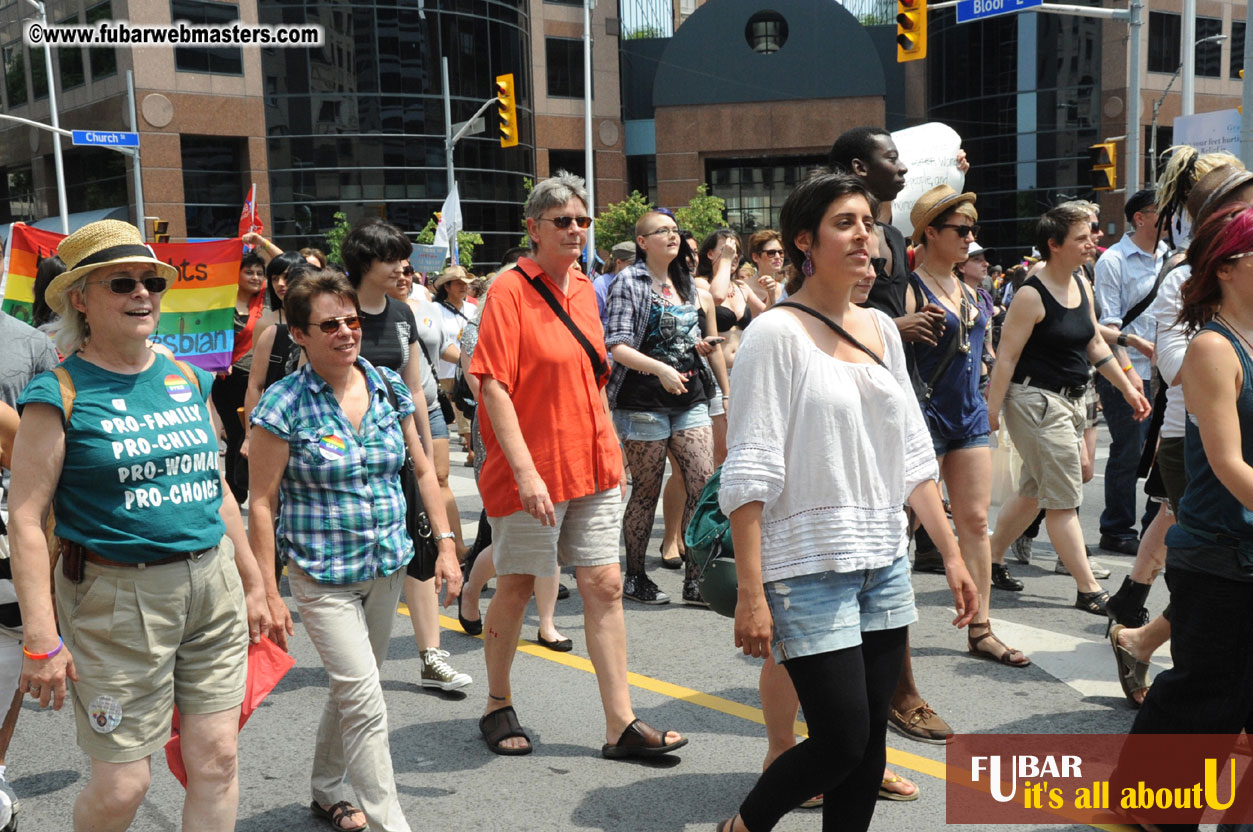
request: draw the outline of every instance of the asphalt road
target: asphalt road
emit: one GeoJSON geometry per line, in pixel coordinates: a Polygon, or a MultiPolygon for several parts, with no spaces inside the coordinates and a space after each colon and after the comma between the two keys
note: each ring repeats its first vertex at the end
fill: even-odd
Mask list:
{"type": "MultiPolygon", "coordinates": [[[[594,677],[586,653],[579,595],[557,603],[557,626],[575,642],[574,652],[560,655],[526,641],[513,667],[515,707],[537,745],[534,754],[522,758],[496,757],[485,748],[475,725],[487,698],[482,643],[462,633],[453,612],[444,621],[443,643],[454,667],[475,677],[465,693],[444,694],[417,686],[420,665],[409,621],[398,611],[383,677],[399,797],[413,828],[456,832],[523,830],[708,830],[733,813],[754,782],[766,747],[757,694],[758,661],[742,656],[733,646],[731,621],[704,609],[680,606],[646,607],[627,601],[626,612],[633,702],[638,715],[660,728],[676,728],[692,739],[673,759],[650,764],[607,761],[599,754],[605,731],[594,677]]],[[[941,575],[914,575],[921,621],[911,630],[915,671],[922,694],[960,733],[1119,733],[1130,727],[1134,713],[1123,701],[1104,630],[1106,620],[1072,609],[1075,587],[1071,578],[1052,574],[1056,556],[1042,540],[1031,565],[1013,569],[1028,585],[1019,595],[994,591],[993,618],[997,635],[1032,656],[1032,666],[1017,670],[966,656],[965,635],[951,629],[951,598],[941,575]]],[[[326,697],[326,675],[300,626],[291,649],[298,663],[243,730],[240,743],[241,784],[238,829],[242,832],[311,832],[330,828],[309,813],[309,765],[317,719],[326,697]]],[[[22,800],[21,830],[69,830],[73,798],[88,780],[88,760],[74,743],[72,715],[24,706],[8,758],[8,777],[22,800]]],[[[945,826],[943,746],[922,744],[889,731],[889,765],[921,786],[921,800],[907,803],[879,802],[873,830],[931,830],[945,826]]],[[[131,829],[150,832],[179,829],[183,792],[159,755],[153,763],[152,788],[131,829]]],[[[461,453],[453,451],[453,480],[469,540],[481,505],[461,453]]],[[[1083,526],[1089,543],[1096,544],[1102,477],[1087,486],[1083,526]]],[[[820,829],[821,812],[797,810],[776,827],[785,832],[820,829]]],[[[661,569],[653,556],[648,571],[674,599],[680,595],[680,573],[661,569]]],[[[1131,566],[1131,557],[1106,554],[1101,559],[1115,571],[1105,585],[1113,591],[1131,566]]],[[[1154,615],[1166,604],[1165,587],[1155,587],[1148,602],[1154,615]]],[[[522,634],[529,639],[537,630],[533,605],[522,634]]],[[[1102,436],[1097,472],[1102,471],[1106,436],[1102,436]]],[[[1154,670],[1169,666],[1169,655],[1160,656],[1154,670]]]]}

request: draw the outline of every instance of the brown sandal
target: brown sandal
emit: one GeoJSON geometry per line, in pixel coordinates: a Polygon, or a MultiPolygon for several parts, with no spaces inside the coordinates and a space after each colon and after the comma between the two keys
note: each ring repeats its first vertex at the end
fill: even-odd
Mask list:
{"type": "Polygon", "coordinates": [[[993,634],[990,623],[978,624],[969,624],[971,634],[968,637],[968,651],[977,657],[995,661],[1011,667],[1025,667],[1030,665],[1031,661],[1022,651],[1009,647],[993,634]],[[1001,647],[1003,651],[999,655],[981,647],[981,643],[991,638],[992,645],[1001,647]],[[986,627],[987,631],[977,637],[972,634],[975,627],[986,627]]]}
{"type": "Polygon", "coordinates": [[[347,800],[338,802],[327,808],[323,808],[317,801],[313,801],[310,807],[315,816],[325,820],[335,829],[344,832],[359,832],[368,828],[368,821],[365,825],[354,827],[346,827],[342,825],[346,818],[354,814],[362,813],[362,810],[354,806],[347,800]]]}
{"type": "Polygon", "coordinates": [[[608,759],[617,759],[655,757],[670,753],[688,744],[688,738],[682,738],[670,743],[665,743],[665,736],[667,732],[659,731],[640,719],[635,719],[623,732],[616,744],[603,744],[602,755],[608,759]]]}

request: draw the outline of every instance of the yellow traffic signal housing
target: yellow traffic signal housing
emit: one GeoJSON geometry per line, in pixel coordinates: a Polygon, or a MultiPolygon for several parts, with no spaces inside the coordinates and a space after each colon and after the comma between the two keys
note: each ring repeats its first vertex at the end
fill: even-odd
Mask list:
{"type": "Polygon", "coordinates": [[[1115,142],[1103,142],[1092,145],[1089,150],[1091,167],[1091,185],[1094,190],[1101,191],[1115,190],[1117,186],[1117,147],[1115,142]]]}
{"type": "Polygon", "coordinates": [[[153,243],[168,243],[170,238],[168,232],[168,221],[154,218],[152,221],[153,239],[153,243]]]}
{"type": "Polygon", "coordinates": [[[897,29],[897,63],[922,59],[927,56],[927,0],[898,0],[897,29]]]}
{"type": "Polygon", "coordinates": [[[514,79],[513,73],[496,76],[496,96],[500,121],[499,129],[501,147],[513,147],[519,143],[514,79]]]}

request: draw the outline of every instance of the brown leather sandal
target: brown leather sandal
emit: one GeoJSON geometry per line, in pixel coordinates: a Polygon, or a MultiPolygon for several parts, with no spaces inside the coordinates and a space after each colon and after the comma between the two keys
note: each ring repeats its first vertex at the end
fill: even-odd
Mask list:
{"type": "Polygon", "coordinates": [[[310,807],[314,815],[327,821],[333,829],[343,832],[359,832],[368,828],[368,823],[354,827],[347,827],[343,825],[344,820],[354,814],[361,813],[363,811],[346,800],[338,802],[327,808],[323,808],[317,801],[313,801],[310,807]]]}
{"type": "Polygon", "coordinates": [[[990,623],[978,624],[969,624],[971,634],[968,637],[968,652],[977,657],[994,661],[1012,667],[1025,667],[1030,665],[1031,661],[1022,651],[1009,647],[993,634],[990,623]],[[980,646],[984,641],[991,638],[991,646],[998,646],[1005,651],[998,655],[980,646]],[[976,636],[972,633],[975,627],[988,628],[982,635],[976,636]]]}
{"type": "Polygon", "coordinates": [[[635,757],[654,757],[667,754],[688,744],[688,738],[683,738],[667,744],[665,740],[665,732],[656,729],[639,719],[635,719],[623,732],[616,744],[603,744],[602,755],[609,759],[623,759],[635,757]]]}

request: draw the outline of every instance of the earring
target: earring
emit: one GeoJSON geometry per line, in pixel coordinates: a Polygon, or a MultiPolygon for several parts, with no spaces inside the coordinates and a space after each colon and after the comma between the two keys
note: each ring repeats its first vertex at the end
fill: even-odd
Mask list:
{"type": "Polygon", "coordinates": [[[807,250],[805,253],[805,259],[801,267],[801,270],[805,277],[812,277],[814,270],[814,265],[812,260],[811,253],[807,250]]]}

